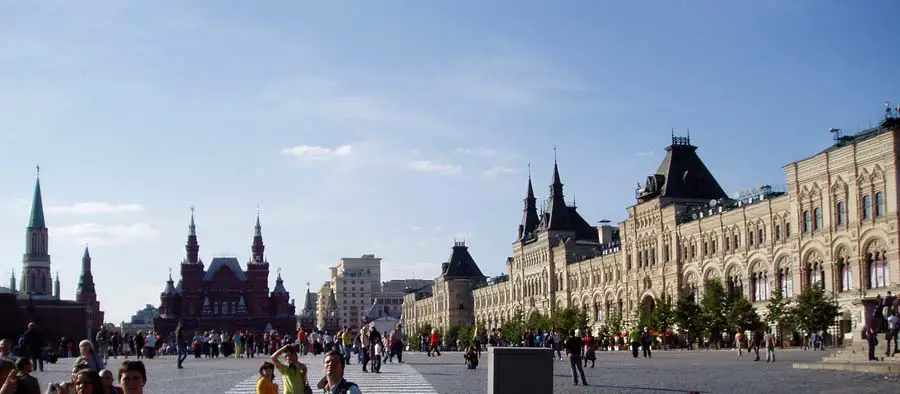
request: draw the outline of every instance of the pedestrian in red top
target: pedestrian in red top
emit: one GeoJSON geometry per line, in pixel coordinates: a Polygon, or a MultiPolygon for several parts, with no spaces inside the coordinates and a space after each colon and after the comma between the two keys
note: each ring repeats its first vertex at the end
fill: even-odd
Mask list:
{"type": "Polygon", "coordinates": [[[440,340],[436,329],[432,329],[430,340],[430,345],[428,355],[430,358],[434,352],[437,357],[441,355],[439,347],[440,343],[440,340]]]}

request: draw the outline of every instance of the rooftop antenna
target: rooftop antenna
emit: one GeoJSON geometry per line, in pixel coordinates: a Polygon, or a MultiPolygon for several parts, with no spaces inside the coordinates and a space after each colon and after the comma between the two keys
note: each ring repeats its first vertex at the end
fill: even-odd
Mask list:
{"type": "Polygon", "coordinates": [[[838,128],[832,128],[828,130],[833,136],[833,138],[835,142],[839,142],[841,140],[842,136],[842,129],[838,128]]]}

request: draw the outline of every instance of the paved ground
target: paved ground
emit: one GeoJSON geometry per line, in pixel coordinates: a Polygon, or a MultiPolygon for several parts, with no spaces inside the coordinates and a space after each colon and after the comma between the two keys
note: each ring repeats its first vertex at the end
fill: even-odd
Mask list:
{"type": "MultiPolygon", "coordinates": [[[[824,352],[783,351],[777,352],[778,362],[770,364],[748,360],[736,361],[734,351],[712,351],[690,352],[675,351],[671,352],[655,352],[652,359],[635,359],[625,352],[599,352],[595,368],[585,368],[589,387],[573,386],[568,361],[555,361],[554,394],[585,393],[683,393],[689,391],[712,393],[782,393],[813,392],[821,394],[836,393],[881,393],[895,392],[900,380],[877,375],[845,372],[793,369],[791,363],[820,360],[824,352]]],[[[385,364],[381,374],[363,374],[355,360],[347,369],[348,379],[357,382],[366,394],[392,393],[409,394],[470,394],[486,392],[487,354],[484,353],[478,370],[467,370],[463,364],[461,354],[449,352],[440,357],[430,358],[418,353],[405,353],[406,364],[385,364]]],[[[173,393],[226,394],[255,393],[256,369],[264,358],[201,360],[188,359],[183,370],[175,369],[173,356],[146,361],[149,377],[147,392],[159,394],[173,393]]],[[[45,389],[50,382],[68,379],[72,359],[64,359],[59,363],[47,366],[46,371],[34,373],[45,389]]],[[[301,362],[308,363],[313,379],[322,375],[321,357],[302,357],[301,362]]],[[[121,359],[109,362],[111,370],[118,366],[121,359]]]]}
{"type": "MultiPolygon", "coordinates": [[[[900,380],[877,375],[792,369],[792,362],[818,360],[826,354],[822,352],[785,351],[776,353],[777,363],[753,362],[751,357],[743,361],[735,361],[736,354],[732,351],[711,351],[691,352],[673,351],[669,352],[655,352],[652,359],[634,359],[628,352],[599,352],[595,368],[584,368],[590,387],[574,386],[568,361],[556,361],[554,375],[554,394],[571,393],[684,393],[690,391],[710,393],[851,393],[855,394],[896,392],[900,380]]],[[[465,369],[460,353],[445,353],[441,358],[430,358],[415,354],[406,355],[408,360],[440,394],[486,393],[487,354],[482,352],[481,366],[475,371],[465,369]]]]}

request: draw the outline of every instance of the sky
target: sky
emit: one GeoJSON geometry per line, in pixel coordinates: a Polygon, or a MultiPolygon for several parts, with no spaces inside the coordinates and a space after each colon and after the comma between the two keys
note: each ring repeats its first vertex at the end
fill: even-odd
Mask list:
{"type": "Polygon", "coordinates": [[[762,184],[783,185],[783,165],[812,155],[831,144],[830,127],[854,133],[880,121],[886,100],[900,101],[900,53],[897,48],[899,2],[888,0],[864,2],[798,0],[741,2],[695,1],[371,1],[285,2],[206,1],[19,1],[0,3],[0,233],[0,272],[19,276],[36,165],[40,165],[53,271],[60,274],[63,298],[74,298],[85,243],[90,245],[98,297],[109,321],[119,323],[147,304],[157,305],[170,268],[177,272],[182,261],[191,205],[195,207],[201,259],[234,255],[247,262],[258,206],[274,284],[276,268],[282,268],[286,287],[300,303],[308,281],[317,289],[340,258],[372,253],[383,258],[382,280],[437,276],[455,240],[463,240],[486,275],[502,274],[519,226],[530,163],[538,199],[547,198],[555,146],[567,201],[574,201],[589,222],[624,220],[636,185],[656,170],[673,133],[690,136],[703,160],[729,194],[762,184]]]}

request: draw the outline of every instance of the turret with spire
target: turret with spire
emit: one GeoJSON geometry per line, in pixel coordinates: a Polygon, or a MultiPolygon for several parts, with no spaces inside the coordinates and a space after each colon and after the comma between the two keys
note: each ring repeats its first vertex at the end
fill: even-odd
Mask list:
{"type": "Polygon", "coordinates": [[[82,272],[78,284],[76,295],[76,300],[83,302],[96,302],[96,293],[91,268],[91,258],[88,246],[85,245],[84,253],[82,259],[82,272]]]}
{"type": "Polygon", "coordinates": [[[196,228],[194,216],[194,207],[190,207],[191,212],[190,217],[189,232],[187,242],[185,247],[186,253],[186,259],[185,263],[191,264],[195,264],[199,263],[199,246],[197,238],[196,228]]]}
{"type": "Polygon", "coordinates": [[[554,162],[552,182],[550,186],[550,191],[549,200],[547,204],[547,210],[544,214],[544,223],[542,223],[542,229],[548,231],[566,231],[574,229],[564,198],[563,191],[563,184],[559,173],[558,164],[556,157],[556,150],[554,147],[554,162]]]}
{"type": "Polygon", "coordinates": [[[17,292],[16,288],[16,284],[15,269],[11,270],[11,274],[9,282],[9,288],[11,293],[15,293],[17,292]]]}
{"type": "Polygon", "coordinates": [[[257,206],[256,221],[254,228],[254,234],[252,246],[251,248],[252,252],[251,263],[261,264],[265,262],[265,247],[263,239],[260,221],[260,214],[259,209],[257,206]]]}
{"type": "Polygon", "coordinates": [[[58,270],[54,281],[54,299],[59,300],[61,297],[61,292],[60,287],[61,289],[59,274],[58,270]]]}
{"type": "Polygon", "coordinates": [[[52,289],[50,265],[48,230],[45,223],[40,182],[40,169],[38,165],[29,223],[26,229],[26,250],[23,256],[23,268],[20,290],[20,295],[52,297],[52,289]]]}
{"type": "Polygon", "coordinates": [[[522,223],[519,225],[518,236],[518,240],[523,240],[537,229],[539,223],[539,219],[537,210],[536,199],[534,194],[531,176],[531,166],[529,162],[528,169],[528,181],[526,195],[524,202],[522,223]]]}

